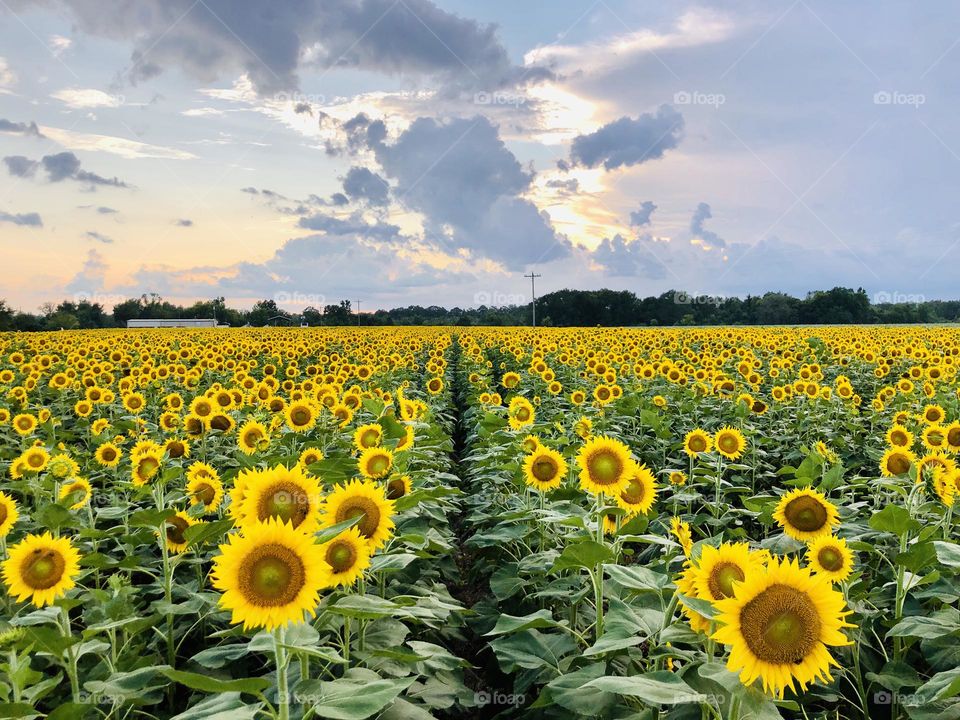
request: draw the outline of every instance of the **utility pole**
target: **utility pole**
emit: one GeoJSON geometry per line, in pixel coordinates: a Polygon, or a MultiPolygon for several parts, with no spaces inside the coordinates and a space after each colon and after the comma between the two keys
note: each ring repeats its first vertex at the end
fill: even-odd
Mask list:
{"type": "Polygon", "coordinates": [[[357,308],[357,312],[358,328],[361,324],[360,305],[361,301],[358,299],[356,300],[357,308]]]}
{"type": "Polygon", "coordinates": [[[540,274],[534,274],[531,270],[531,274],[523,276],[531,279],[532,307],[532,325],[535,329],[536,325],[536,315],[535,304],[536,300],[535,289],[535,279],[542,277],[540,274]]]}

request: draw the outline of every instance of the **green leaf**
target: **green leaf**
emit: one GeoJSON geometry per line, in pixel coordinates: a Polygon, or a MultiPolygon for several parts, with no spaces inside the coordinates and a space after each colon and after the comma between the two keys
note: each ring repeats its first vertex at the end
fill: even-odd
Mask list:
{"type": "Polygon", "coordinates": [[[187,528],[184,532],[188,547],[192,547],[216,540],[231,529],[234,525],[233,520],[218,520],[220,521],[204,522],[198,523],[187,528]]]}
{"type": "Polygon", "coordinates": [[[374,619],[392,616],[402,609],[398,604],[372,595],[348,595],[338,600],[336,604],[329,607],[328,611],[336,614],[355,618],[374,619]]]}
{"type": "Polygon", "coordinates": [[[585,683],[583,688],[596,689],[621,695],[640,698],[647,704],[658,705],[668,705],[688,703],[698,703],[703,700],[703,696],[686,683],[677,675],[668,671],[656,671],[632,676],[605,676],[585,683]]]}
{"type": "Polygon", "coordinates": [[[605,545],[592,540],[586,540],[578,543],[567,545],[563,550],[560,556],[553,565],[550,572],[558,572],[565,569],[578,568],[593,569],[601,563],[608,562],[614,558],[612,550],[605,545]]]}
{"type": "Polygon", "coordinates": [[[337,720],[363,720],[380,712],[395,700],[399,694],[405,690],[414,682],[415,678],[370,680],[365,679],[341,678],[330,682],[314,681],[303,682],[298,685],[295,694],[295,700],[312,708],[313,712],[319,717],[337,720]]]}
{"type": "Polygon", "coordinates": [[[360,515],[330,527],[322,529],[315,534],[315,543],[325,543],[337,537],[342,532],[350,528],[359,523],[364,516],[360,515]]]}
{"type": "Polygon", "coordinates": [[[960,631],[960,611],[953,608],[946,608],[928,615],[914,616],[905,618],[887,632],[887,637],[916,637],[930,639],[934,639],[960,631]]]}
{"type": "Polygon", "coordinates": [[[131,515],[127,524],[131,527],[147,527],[157,529],[161,527],[167,519],[175,515],[175,510],[169,508],[162,510],[140,510],[135,512],[131,515]]]}
{"type": "Polygon", "coordinates": [[[190,672],[175,670],[166,666],[159,666],[159,670],[171,680],[192,689],[212,693],[235,692],[246,693],[255,695],[260,694],[272,684],[270,680],[263,678],[246,678],[225,680],[190,672]]]}
{"type": "Polygon", "coordinates": [[[920,523],[911,517],[909,512],[901,506],[889,503],[884,509],[874,514],[869,520],[869,526],[879,532],[888,532],[898,536],[917,530],[921,527],[920,523]]]}
{"type": "Polygon", "coordinates": [[[220,668],[246,655],[249,651],[247,645],[223,645],[206,649],[198,653],[191,658],[192,661],[204,667],[214,669],[220,668]]]}
{"type": "Polygon", "coordinates": [[[640,565],[623,566],[614,564],[609,564],[604,568],[610,579],[627,589],[639,592],[660,592],[670,584],[670,578],[666,574],[656,572],[640,565]]]}
{"type": "Polygon", "coordinates": [[[241,698],[241,694],[237,692],[227,692],[206,698],[182,713],[170,718],[170,720],[196,720],[200,718],[204,720],[254,720],[259,714],[262,703],[250,705],[244,703],[241,698]]]}
{"type": "Polygon", "coordinates": [[[938,560],[945,565],[952,567],[960,567],[960,545],[954,543],[943,541],[934,541],[933,544],[935,548],[938,560]]]}
{"type": "MultiPolygon", "coordinates": [[[[540,697],[548,696],[552,702],[572,712],[588,717],[603,715],[616,701],[616,695],[597,688],[588,688],[585,684],[602,676],[605,671],[605,662],[596,662],[578,670],[566,673],[548,683],[540,697]]],[[[545,700],[542,705],[548,705],[545,700]]]]}
{"type": "Polygon", "coordinates": [[[502,635],[532,628],[556,627],[562,624],[553,619],[551,611],[546,608],[521,617],[503,614],[499,617],[495,626],[486,636],[502,635]]]}

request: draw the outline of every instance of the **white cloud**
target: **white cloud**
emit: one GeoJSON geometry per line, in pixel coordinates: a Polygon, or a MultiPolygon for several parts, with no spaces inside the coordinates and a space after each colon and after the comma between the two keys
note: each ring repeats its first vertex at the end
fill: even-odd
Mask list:
{"type": "Polygon", "coordinates": [[[124,97],[120,95],[110,94],[94,89],[66,88],[53,93],[52,97],[59,100],[71,108],[119,107],[124,104],[124,97]]]}
{"type": "Polygon", "coordinates": [[[89,134],[43,126],[40,131],[45,135],[61,145],[72,150],[96,151],[105,152],[129,159],[146,158],[153,158],[177,160],[186,160],[195,159],[197,155],[177,149],[153,145],[117,137],[93,134],[89,134]]]}
{"type": "Polygon", "coordinates": [[[216,116],[224,114],[225,111],[210,107],[203,107],[199,108],[194,108],[180,112],[183,116],[190,117],[216,116]]]}
{"type": "Polygon", "coordinates": [[[64,53],[71,48],[73,43],[71,38],[55,34],[50,36],[48,42],[49,46],[56,57],[60,57],[64,53]]]}
{"type": "Polygon", "coordinates": [[[16,84],[17,80],[17,76],[11,68],[5,58],[0,55],[0,94],[9,94],[9,88],[16,84]]]}

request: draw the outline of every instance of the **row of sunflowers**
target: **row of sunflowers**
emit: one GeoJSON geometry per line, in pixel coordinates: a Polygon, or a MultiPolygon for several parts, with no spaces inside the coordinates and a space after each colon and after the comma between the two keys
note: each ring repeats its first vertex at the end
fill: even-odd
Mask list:
{"type": "Polygon", "coordinates": [[[960,333],[950,328],[847,328],[666,329],[662,330],[393,328],[112,331],[0,336],[0,717],[103,718],[539,718],[946,718],[960,717],[960,588],[953,508],[960,485],[960,333]]]}

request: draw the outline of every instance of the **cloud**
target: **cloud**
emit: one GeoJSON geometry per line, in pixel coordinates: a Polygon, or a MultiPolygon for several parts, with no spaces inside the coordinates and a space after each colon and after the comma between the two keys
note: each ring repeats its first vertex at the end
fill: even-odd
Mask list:
{"type": "Polygon", "coordinates": [[[553,179],[546,182],[546,187],[556,189],[565,194],[576,194],[580,190],[579,180],[575,178],[565,180],[553,179]]]}
{"type": "Polygon", "coordinates": [[[113,239],[100,233],[96,231],[87,231],[83,234],[87,239],[95,241],[104,244],[111,244],[115,243],[113,239]]]}
{"type": "Polygon", "coordinates": [[[38,138],[42,138],[46,137],[40,131],[36,123],[32,121],[29,123],[15,122],[0,118],[0,132],[15,134],[31,135],[38,138]]]}
{"type": "Polygon", "coordinates": [[[371,205],[383,206],[388,204],[389,190],[389,184],[379,175],[364,167],[353,166],[343,180],[343,188],[346,195],[355,200],[359,199],[367,202],[371,205]]]}
{"type": "MultiPolygon", "coordinates": [[[[334,0],[280,3],[269,0],[208,0],[202,4],[186,0],[144,0],[112,6],[109,12],[90,0],[59,0],[56,4],[69,11],[81,32],[132,44],[131,65],[125,76],[132,83],[151,79],[173,65],[204,81],[246,73],[262,96],[297,87],[301,67],[350,68],[396,76],[424,75],[456,87],[498,87],[509,83],[549,76],[548,70],[524,70],[513,65],[494,27],[461,17],[438,7],[429,0],[334,0]]],[[[11,0],[17,7],[27,0],[11,0]]]]}
{"type": "Polygon", "coordinates": [[[651,160],[662,158],[666,151],[677,147],[682,137],[684,126],[683,116],[670,105],[662,105],[655,114],[645,113],[635,119],[623,117],[602,127],[590,134],[577,136],[571,143],[571,162],[575,165],[580,165],[592,168],[602,165],[608,171],[624,166],[631,166],[651,160]]]}
{"type": "Polygon", "coordinates": [[[529,189],[534,174],[524,169],[499,137],[498,130],[487,118],[477,116],[443,121],[425,117],[417,118],[391,145],[379,141],[372,143],[375,156],[387,176],[397,181],[394,197],[403,204],[424,214],[427,238],[448,251],[465,249],[477,256],[493,259],[514,270],[535,262],[546,262],[568,255],[570,242],[555,232],[547,216],[521,195],[529,189]]]}
{"type": "Polygon", "coordinates": [[[120,188],[131,187],[117,178],[106,178],[94,173],[81,169],[81,161],[72,152],[63,152],[58,154],[43,156],[39,162],[31,160],[22,156],[8,156],[4,158],[4,162],[12,175],[19,177],[30,177],[34,176],[38,167],[42,166],[47,175],[48,182],[55,183],[70,179],[82,183],[86,183],[92,187],[99,186],[110,186],[120,188]]]}
{"type": "Polygon", "coordinates": [[[181,219],[176,220],[175,224],[179,227],[192,227],[195,223],[190,219],[181,219]]]}
{"type": "Polygon", "coordinates": [[[9,66],[8,62],[4,57],[0,57],[0,94],[4,93],[4,88],[9,88],[14,86],[17,81],[17,75],[9,66]]]}
{"type": "Polygon", "coordinates": [[[347,220],[322,213],[318,213],[309,217],[301,217],[298,224],[301,228],[324,232],[328,235],[343,236],[350,235],[382,242],[399,242],[402,238],[399,227],[388,223],[378,222],[369,223],[365,221],[360,213],[354,213],[347,220]]]}
{"type": "Polygon", "coordinates": [[[178,160],[185,160],[196,159],[196,155],[182,150],[153,145],[118,137],[83,133],[43,126],[42,130],[45,135],[59,144],[72,150],[107,152],[128,159],[152,158],[178,160]]]}
{"type": "Polygon", "coordinates": [[[714,232],[705,229],[704,225],[705,221],[712,218],[711,208],[709,204],[702,202],[698,205],[691,219],[690,228],[690,232],[693,236],[693,241],[695,244],[700,243],[711,248],[722,248],[726,247],[726,242],[714,232]]]}
{"type": "Polygon", "coordinates": [[[630,226],[639,226],[641,227],[650,224],[652,214],[658,207],[651,201],[644,201],[638,211],[634,211],[630,213],[630,226]]]}
{"type": "Polygon", "coordinates": [[[118,212],[118,211],[112,208],[104,206],[97,207],[97,212],[100,214],[114,214],[118,212]]]}
{"type": "Polygon", "coordinates": [[[618,234],[610,238],[604,238],[593,252],[593,260],[598,264],[612,277],[632,277],[641,276],[650,279],[663,279],[666,275],[666,268],[649,246],[653,239],[648,235],[629,241],[618,234]]]}
{"type": "Polygon", "coordinates": [[[55,34],[49,37],[48,45],[55,56],[59,58],[63,54],[72,47],[73,42],[71,38],[55,34]]]}
{"type": "Polygon", "coordinates": [[[0,211],[0,223],[11,223],[18,226],[35,227],[43,227],[41,216],[35,212],[19,214],[12,214],[0,211]]]}
{"type": "Polygon", "coordinates": [[[96,89],[65,88],[52,94],[52,97],[75,109],[83,109],[107,107],[114,108],[122,106],[125,99],[119,95],[106,93],[96,89]]]}
{"type": "Polygon", "coordinates": [[[102,254],[97,249],[90,249],[82,268],[67,284],[65,290],[80,295],[91,296],[103,290],[106,272],[108,267],[102,254]]]}

